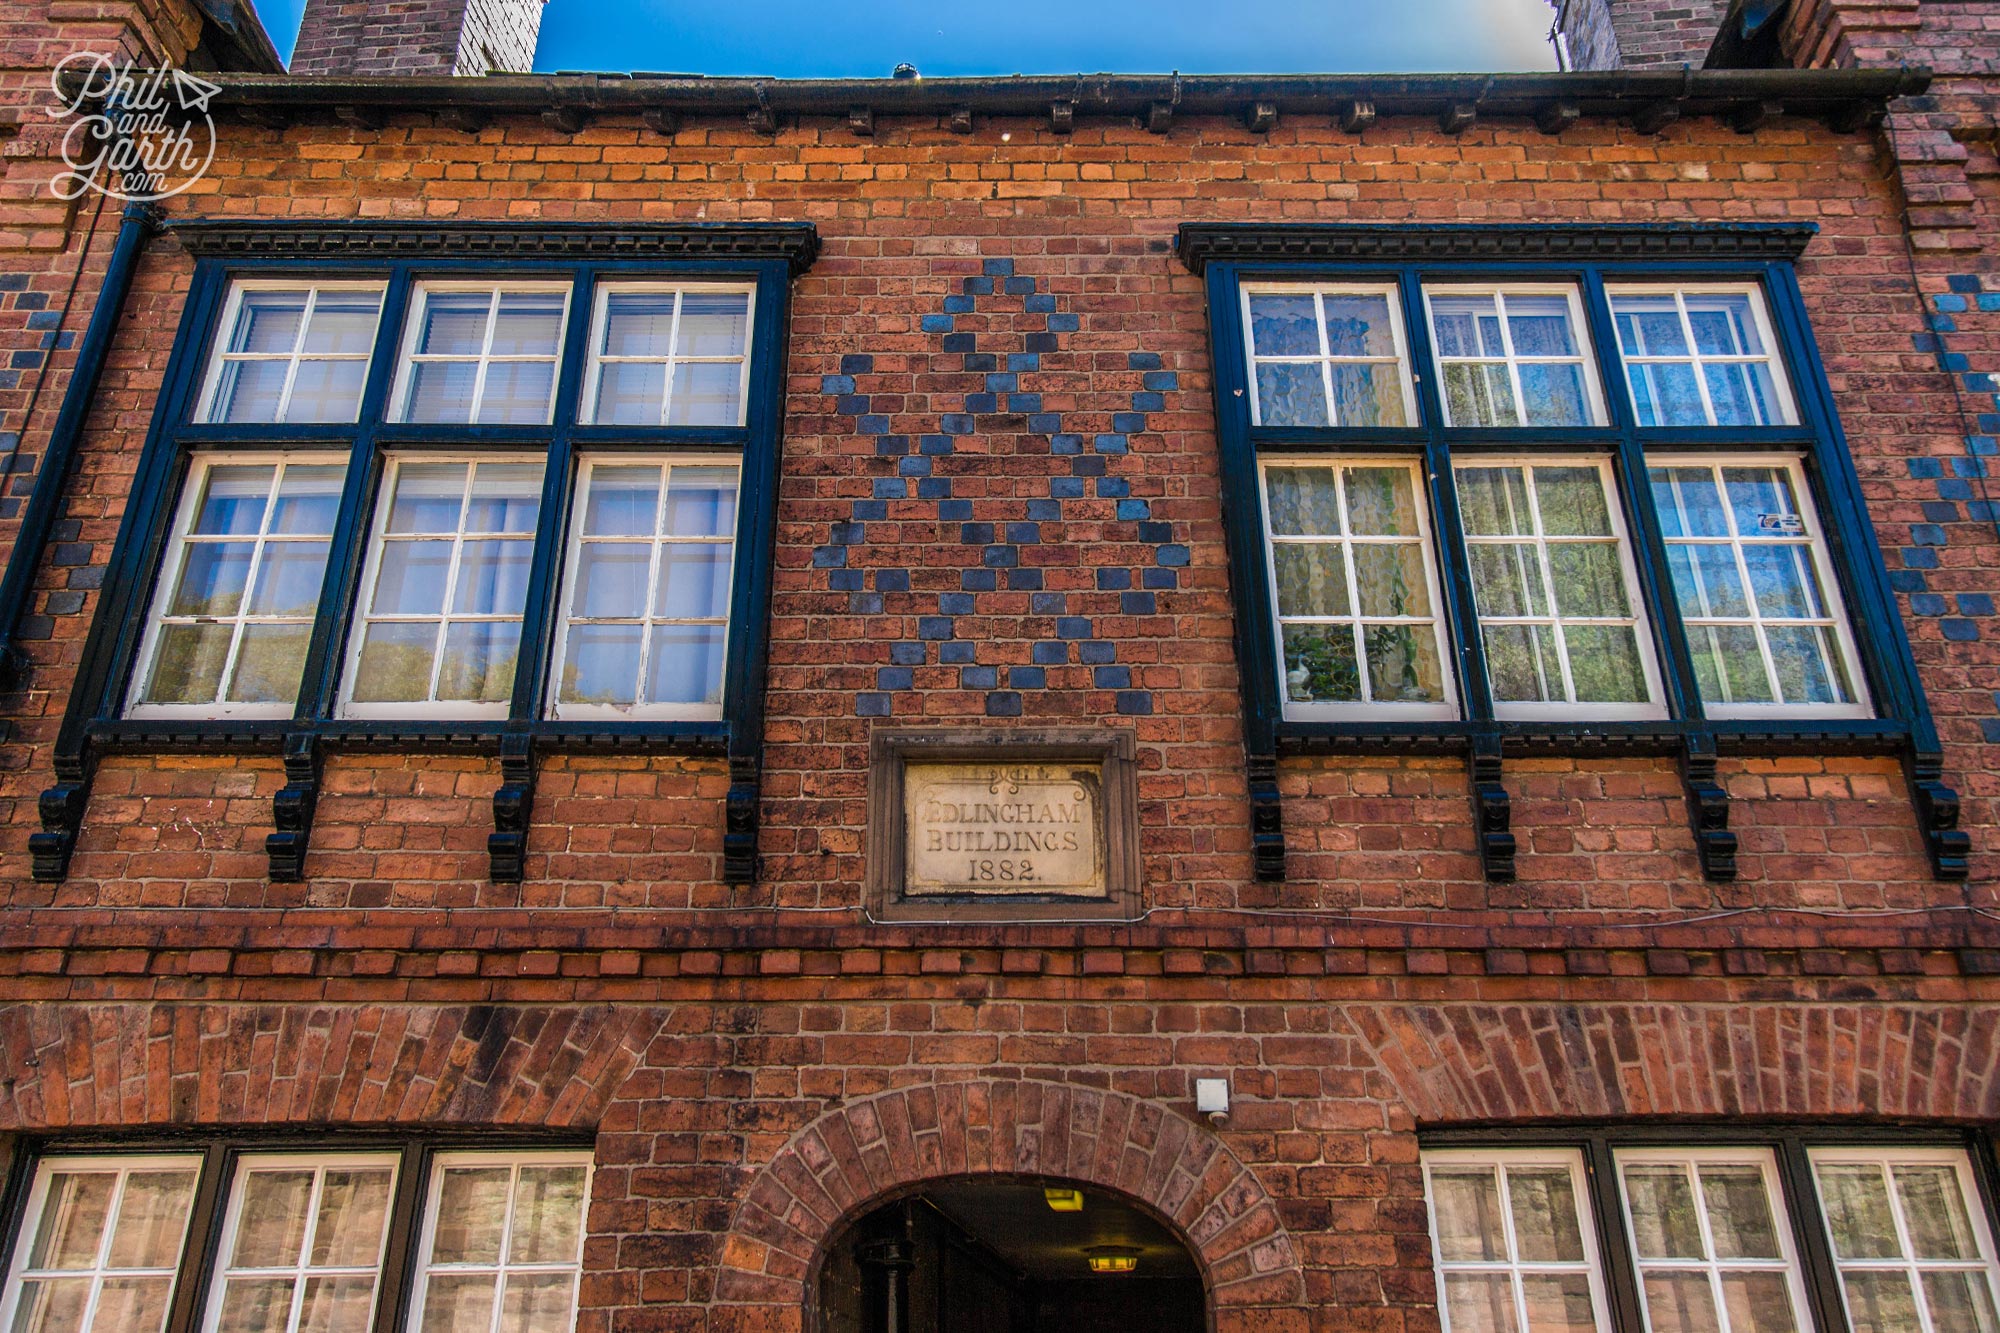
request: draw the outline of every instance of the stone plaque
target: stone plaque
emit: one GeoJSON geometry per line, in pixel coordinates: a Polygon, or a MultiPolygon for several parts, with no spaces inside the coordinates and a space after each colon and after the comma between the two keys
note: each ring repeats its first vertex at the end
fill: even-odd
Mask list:
{"type": "Polygon", "coordinates": [[[909,763],[904,771],[905,895],[1038,893],[1074,897],[1105,897],[1105,881],[1100,830],[1103,818],[1101,765],[1047,763],[909,763]]]}
{"type": "Polygon", "coordinates": [[[871,735],[867,897],[870,916],[879,921],[941,921],[1126,920],[1136,911],[1139,880],[1134,736],[1128,730],[989,727],[927,730],[878,729],[871,735]]]}

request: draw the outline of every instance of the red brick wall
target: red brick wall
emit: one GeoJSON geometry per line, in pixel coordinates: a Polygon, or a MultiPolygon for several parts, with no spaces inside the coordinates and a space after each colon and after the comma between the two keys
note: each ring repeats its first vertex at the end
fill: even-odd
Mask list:
{"type": "Polygon", "coordinates": [[[1557,24],[1567,36],[1572,68],[1591,70],[1614,69],[1674,68],[1688,64],[1700,69],[1718,30],[1728,0],[1559,0],[1557,24]]]}
{"type": "Polygon", "coordinates": [[[532,68],[544,0],[308,0],[289,68],[300,75],[408,76],[528,71],[532,68]]]}

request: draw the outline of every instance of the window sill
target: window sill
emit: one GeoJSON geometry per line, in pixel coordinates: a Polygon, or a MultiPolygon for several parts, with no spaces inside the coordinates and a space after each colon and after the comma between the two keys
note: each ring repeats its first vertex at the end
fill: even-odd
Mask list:
{"type": "Polygon", "coordinates": [[[1282,755],[1391,753],[1404,754],[1462,754],[1480,744],[1498,742],[1506,751],[1597,756],[1609,754],[1677,754],[1691,739],[1710,741],[1719,752],[1728,754],[1811,753],[1902,755],[1912,744],[1911,728],[1899,719],[1859,719],[1649,720],[1560,723],[1544,721],[1332,722],[1285,720],[1276,727],[1282,755]]]}

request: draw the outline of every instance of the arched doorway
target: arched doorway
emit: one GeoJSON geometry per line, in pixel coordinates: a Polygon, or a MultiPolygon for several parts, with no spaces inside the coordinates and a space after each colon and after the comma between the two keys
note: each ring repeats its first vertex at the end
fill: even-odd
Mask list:
{"type": "Polygon", "coordinates": [[[1203,1333],[1208,1327],[1203,1279],[1194,1255],[1167,1225],[1120,1195],[1082,1183],[1051,1178],[983,1176],[936,1181],[865,1213],[836,1234],[819,1264],[817,1333],[1203,1333]]]}

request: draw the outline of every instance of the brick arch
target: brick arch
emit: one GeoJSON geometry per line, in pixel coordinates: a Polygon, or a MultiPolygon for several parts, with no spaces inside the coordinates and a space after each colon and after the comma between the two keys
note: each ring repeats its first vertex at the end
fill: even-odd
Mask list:
{"type": "Polygon", "coordinates": [[[1155,1103],[1100,1089],[1034,1081],[993,1079],[900,1089],[841,1106],[798,1133],[756,1176],[730,1227],[715,1288],[717,1304],[799,1310],[808,1304],[822,1249],[844,1226],[878,1204],[926,1182],[979,1175],[1030,1175],[1077,1181],[1123,1194],[1153,1210],[1175,1229],[1202,1268],[1219,1327],[1230,1327],[1237,1312],[1298,1305],[1304,1292],[1297,1254],[1273,1201],[1254,1174],[1213,1133],[1155,1103]]]}
{"type": "Polygon", "coordinates": [[[478,1124],[590,1128],[659,1025],[657,1013],[609,1007],[134,1004],[83,1006],[19,1005],[0,1009],[0,1050],[9,1078],[0,1084],[0,1130],[37,1130],[103,1126],[287,1124],[478,1124]]]}
{"type": "Polygon", "coordinates": [[[1344,1011],[1353,1031],[1364,1041],[1418,1123],[1521,1121],[1542,1118],[1653,1116],[1868,1117],[1990,1121],[2000,1117],[2000,1006],[1829,1003],[1569,1005],[1544,1004],[1349,1006],[1344,1011]]]}

